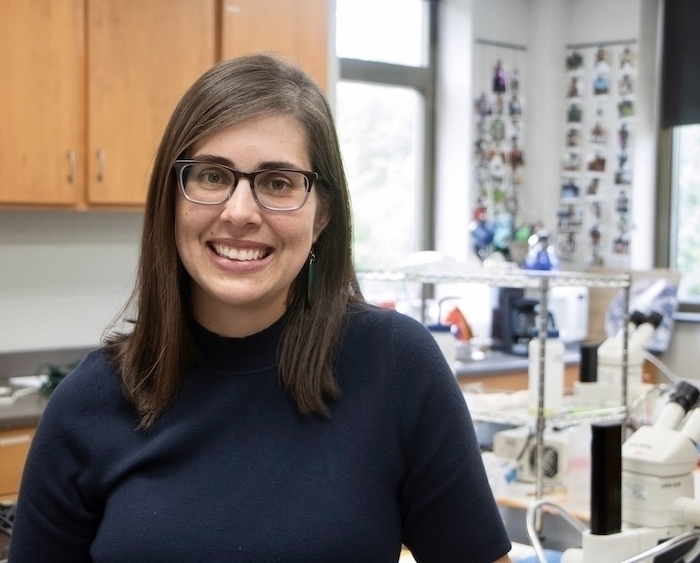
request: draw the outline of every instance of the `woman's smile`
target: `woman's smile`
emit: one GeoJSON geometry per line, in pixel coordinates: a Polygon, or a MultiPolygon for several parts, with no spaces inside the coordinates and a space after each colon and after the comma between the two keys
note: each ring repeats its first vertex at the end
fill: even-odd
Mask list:
{"type": "Polygon", "coordinates": [[[246,262],[249,261],[257,261],[267,257],[272,250],[268,248],[239,248],[220,243],[210,243],[210,246],[215,254],[230,260],[246,262]]]}

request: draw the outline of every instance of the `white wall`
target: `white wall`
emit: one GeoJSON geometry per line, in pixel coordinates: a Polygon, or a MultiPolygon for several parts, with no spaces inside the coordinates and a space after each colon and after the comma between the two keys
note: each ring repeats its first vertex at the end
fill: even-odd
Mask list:
{"type": "Polygon", "coordinates": [[[0,216],[0,353],[55,348],[80,348],[97,346],[105,328],[118,313],[131,292],[135,276],[142,217],[136,213],[89,213],[46,211],[1,211],[0,216]]]}

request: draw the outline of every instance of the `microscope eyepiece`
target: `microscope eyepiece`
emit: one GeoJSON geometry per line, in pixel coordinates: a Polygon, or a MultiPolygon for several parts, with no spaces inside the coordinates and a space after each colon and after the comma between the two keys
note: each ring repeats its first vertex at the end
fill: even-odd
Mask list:
{"type": "Polygon", "coordinates": [[[668,396],[668,402],[674,402],[679,404],[686,413],[694,407],[700,397],[700,391],[695,386],[685,381],[681,380],[675,382],[668,396]]]}
{"type": "MultiPolygon", "coordinates": [[[[700,396],[700,392],[694,385],[682,380],[675,382],[668,395],[667,401],[654,424],[655,428],[675,429],[684,418],[689,411],[694,408],[700,396]]],[[[694,436],[691,440],[696,441],[694,436]]]]}
{"type": "Polygon", "coordinates": [[[657,311],[653,311],[646,316],[646,322],[650,323],[654,328],[658,328],[661,324],[663,320],[663,315],[657,311]]]}
{"type": "Polygon", "coordinates": [[[641,311],[635,310],[630,314],[629,321],[637,327],[646,322],[647,318],[641,311]]]}

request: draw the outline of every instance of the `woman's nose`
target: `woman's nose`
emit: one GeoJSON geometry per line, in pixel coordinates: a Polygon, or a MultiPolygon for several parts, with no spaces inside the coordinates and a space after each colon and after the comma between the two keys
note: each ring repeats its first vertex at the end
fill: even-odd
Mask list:
{"type": "Polygon", "coordinates": [[[260,217],[260,208],[255,199],[250,182],[247,178],[240,179],[231,196],[225,203],[220,217],[224,220],[241,222],[240,221],[252,222],[259,221],[260,217]]]}

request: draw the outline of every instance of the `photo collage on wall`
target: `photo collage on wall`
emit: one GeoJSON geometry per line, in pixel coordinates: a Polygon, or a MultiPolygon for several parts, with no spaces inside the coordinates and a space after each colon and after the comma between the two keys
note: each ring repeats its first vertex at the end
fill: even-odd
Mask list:
{"type": "Polygon", "coordinates": [[[592,47],[569,48],[565,58],[566,80],[565,129],[557,226],[557,251],[561,261],[580,262],[586,267],[629,267],[632,192],[633,184],[632,161],[635,117],[635,93],[637,64],[635,43],[616,42],[592,47]]]}
{"type": "Polygon", "coordinates": [[[475,252],[482,260],[494,251],[501,252],[509,258],[509,242],[516,224],[516,217],[518,210],[518,193],[523,187],[525,158],[523,152],[525,129],[522,69],[525,67],[525,48],[517,46],[507,46],[478,41],[474,46],[473,106],[474,124],[474,149],[472,157],[475,189],[471,199],[471,214],[470,233],[475,252]]]}

